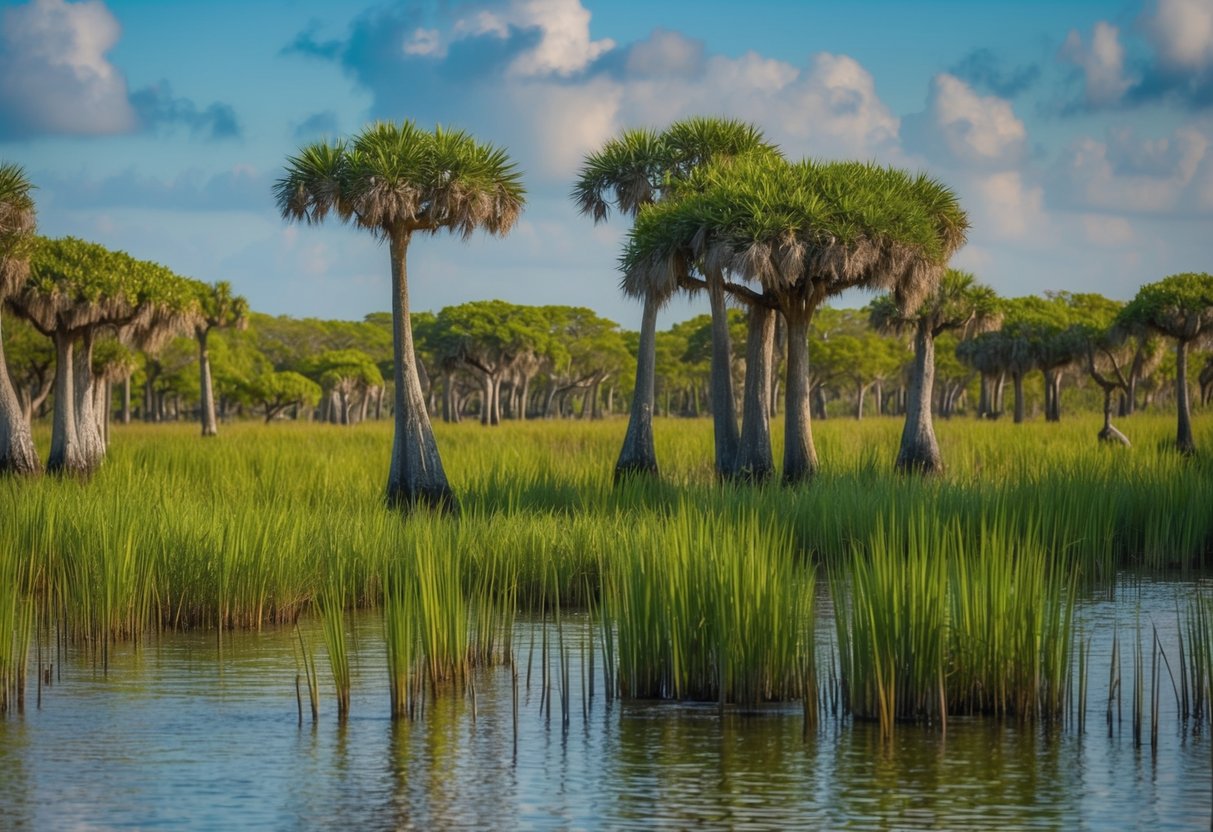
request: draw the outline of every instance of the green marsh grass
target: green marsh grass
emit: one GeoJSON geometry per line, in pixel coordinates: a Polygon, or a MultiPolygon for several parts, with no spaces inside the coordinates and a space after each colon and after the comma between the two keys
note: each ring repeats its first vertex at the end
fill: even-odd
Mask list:
{"type": "MultiPolygon", "coordinates": [[[[219,438],[201,443],[190,425],[114,426],[110,457],[89,484],[53,478],[0,480],[0,575],[26,575],[1,587],[0,645],[21,643],[24,611],[34,601],[64,640],[105,652],[112,639],[133,640],[159,629],[222,629],[293,623],[304,613],[380,607],[396,641],[406,708],[409,674],[421,667],[430,682],[464,675],[470,665],[512,660],[511,624],[516,614],[550,618],[557,598],[563,611],[590,609],[608,695],[664,695],[745,702],[809,696],[824,674],[806,658],[814,571],[824,569],[835,592],[865,585],[872,593],[869,619],[935,622],[914,636],[933,657],[929,669],[882,668],[879,697],[854,684],[855,639],[871,637],[871,648],[894,652],[908,633],[846,630],[850,657],[838,655],[847,704],[884,699],[890,716],[980,712],[1037,717],[1055,712],[1067,689],[1074,579],[1110,581],[1120,568],[1187,569],[1208,566],[1213,531],[1213,417],[1203,412],[1193,420],[1200,454],[1189,460],[1167,450],[1173,418],[1142,413],[1124,421],[1134,447],[1106,448],[1096,441],[1098,418],[1078,415],[1059,424],[942,420],[937,427],[948,471],[928,480],[892,472],[901,423],[894,419],[828,419],[814,424],[822,471],[807,488],[718,485],[712,472],[710,422],[659,418],[655,426],[663,478],[612,487],[611,470],[624,427],[623,421],[436,426],[444,462],[464,509],[459,518],[399,515],[382,506],[391,425],[229,424],[219,438]],[[984,580],[1039,590],[1035,607],[1007,611],[1014,622],[996,645],[972,646],[992,624],[977,611],[984,580]],[[909,585],[932,594],[886,609],[880,595],[909,585]],[[894,542],[914,558],[874,558],[894,542]],[[910,676],[918,687],[904,695],[887,680],[910,676]],[[1022,683],[1040,673],[1030,699],[1022,683]],[[944,702],[938,696],[940,665],[945,669],[944,702]]],[[[815,697],[838,698],[828,684],[815,697]]],[[[1189,657],[1200,644],[1189,635],[1189,657]]]]}

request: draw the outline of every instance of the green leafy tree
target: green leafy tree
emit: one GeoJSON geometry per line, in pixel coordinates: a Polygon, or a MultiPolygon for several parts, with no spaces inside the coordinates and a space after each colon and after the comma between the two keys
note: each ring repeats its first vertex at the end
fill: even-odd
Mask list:
{"type": "Polygon", "coordinates": [[[866,164],[802,162],[792,164],[773,157],[753,157],[709,167],[684,197],[648,207],[636,218],[621,265],[625,275],[641,276],[682,256],[727,264],[730,271],[761,286],[776,302],[786,322],[788,346],[783,479],[790,484],[810,479],[817,467],[810,426],[810,399],[807,331],[815,311],[826,299],[850,288],[891,291],[903,308],[912,309],[933,291],[951,254],[964,242],[968,221],[953,192],[931,178],[866,164]]]}
{"type": "Polygon", "coordinates": [[[882,296],[870,305],[870,318],[873,328],[883,332],[913,331],[915,358],[911,371],[905,424],[895,465],[899,470],[932,473],[943,470],[943,460],[933,428],[932,415],[935,375],[935,340],[948,331],[971,336],[999,325],[998,300],[992,289],[976,282],[972,274],[949,268],[936,287],[915,311],[907,312],[890,296],[882,296]]]}
{"type": "Polygon", "coordinates": [[[1213,276],[1206,273],[1184,273],[1170,276],[1159,281],[1142,286],[1135,297],[1121,312],[1118,321],[1123,325],[1156,332],[1166,337],[1175,339],[1177,428],[1176,445],[1182,454],[1195,453],[1187,380],[1187,357],[1192,346],[1208,339],[1213,331],[1213,276]]]}
{"type": "Polygon", "coordinates": [[[466,239],[479,229],[502,236],[511,230],[523,208],[525,195],[518,172],[503,150],[479,142],[465,132],[438,127],[428,132],[407,121],[400,123],[381,122],[369,126],[348,141],[309,144],[287,160],[286,171],[273,187],[278,208],[285,219],[314,224],[333,214],[388,243],[392,274],[395,413],[395,433],[386,495],[390,504],[411,508],[419,504],[456,511],[458,504],[447,480],[435,442],[418,371],[410,319],[406,255],[414,234],[435,234],[445,229],[466,239]]]}
{"type": "Polygon", "coordinates": [[[194,336],[198,344],[201,401],[200,406],[201,433],[204,438],[218,434],[208,340],[211,330],[221,328],[243,328],[247,327],[248,305],[246,298],[233,294],[230,283],[221,281],[211,285],[199,284],[199,314],[194,324],[194,336]]]}
{"type": "MultiPolygon", "coordinates": [[[[0,164],[0,310],[8,298],[18,292],[27,279],[36,225],[36,211],[32,193],[33,188],[22,168],[12,164],[0,164]]],[[[8,373],[4,349],[4,334],[0,329],[0,473],[32,474],[38,471],[40,467],[30,430],[29,419],[24,414],[8,373]]]]}
{"type": "Polygon", "coordinates": [[[247,384],[247,394],[250,400],[262,406],[265,423],[269,423],[289,408],[310,409],[318,403],[322,394],[320,386],[302,374],[292,371],[270,371],[252,378],[247,384]]]}

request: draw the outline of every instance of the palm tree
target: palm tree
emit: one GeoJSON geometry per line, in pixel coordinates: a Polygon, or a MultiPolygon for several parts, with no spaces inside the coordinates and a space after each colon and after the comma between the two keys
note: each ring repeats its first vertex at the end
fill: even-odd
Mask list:
{"type": "Polygon", "coordinates": [[[201,310],[199,317],[194,326],[194,335],[199,348],[200,384],[200,416],[202,437],[217,436],[217,427],[208,344],[208,337],[211,329],[233,327],[241,330],[247,326],[248,304],[244,297],[232,295],[231,284],[226,281],[220,281],[213,285],[200,284],[199,302],[201,310]]]}
{"type": "Polygon", "coordinates": [[[907,329],[914,330],[915,359],[910,375],[905,424],[895,465],[898,470],[931,473],[943,471],[943,462],[933,428],[932,408],[935,368],[935,339],[946,331],[958,331],[967,337],[997,326],[999,321],[997,297],[993,290],[976,282],[972,274],[950,268],[944,274],[937,287],[914,313],[906,313],[890,296],[882,296],[871,304],[869,321],[878,332],[899,334],[907,329]]]}
{"type": "MultiPolygon", "coordinates": [[[[600,151],[586,156],[572,195],[582,214],[591,216],[596,224],[608,219],[612,205],[621,213],[634,218],[642,207],[657,201],[665,177],[666,155],[659,134],[648,129],[629,129],[607,142],[600,151]]],[[[653,437],[653,418],[655,387],[656,324],[658,311],[668,300],[674,289],[668,285],[624,283],[625,294],[642,299],[643,304],[633,401],[623,444],[615,469],[615,479],[637,474],[658,474],[658,465],[653,437]]]]}
{"type": "MultiPolygon", "coordinates": [[[[777,153],[757,128],[744,122],[730,119],[694,117],[673,123],[662,133],[641,129],[626,130],[597,152],[586,157],[572,196],[582,212],[600,223],[608,217],[612,203],[621,212],[635,218],[642,208],[663,199],[677,198],[688,187],[696,171],[711,163],[752,153],[777,153]]],[[[636,385],[627,433],[615,471],[616,478],[633,473],[657,473],[658,467],[652,436],[657,312],[678,288],[707,288],[710,297],[713,327],[710,385],[714,423],[716,471],[727,477],[734,471],[739,439],[732,388],[731,359],[723,270],[714,263],[702,264],[706,280],[701,284],[688,278],[690,263],[681,263],[677,268],[650,269],[642,273],[626,273],[621,285],[626,295],[644,300],[637,364],[636,385]]]]}
{"type": "Polygon", "coordinates": [[[1188,455],[1195,453],[1186,376],[1188,346],[1208,338],[1213,332],[1213,276],[1206,273],[1186,273],[1169,276],[1160,281],[1142,286],[1136,296],[1122,311],[1117,321],[1123,325],[1153,331],[1176,340],[1176,357],[1177,447],[1181,453],[1188,455]]]}
{"type": "Polygon", "coordinates": [[[407,251],[414,234],[435,234],[444,229],[467,240],[478,228],[500,237],[511,231],[526,201],[520,175],[503,150],[477,141],[466,132],[438,127],[428,132],[406,121],[374,123],[346,141],[310,144],[288,159],[284,176],[274,184],[277,205],[285,220],[320,224],[330,213],[388,243],[392,277],[395,384],[395,431],[386,498],[390,504],[410,509],[419,503],[444,510],[457,510],[457,502],[446,479],[428,416],[418,370],[409,313],[407,251]]]}
{"type": "Polygon", "coordinates": [[[708,168],[684,197],[648,208],[638,216],[621,263],[626,280],[678,266],[680,257],[721,262],[727,270],[758,283],[776,302],[786,322],[788,346],[783,480],[792,483],[809,479],[817,468],[810,427],[807,334],[813,313],[825,299],[852,287],[890,291],[903,308],[911,310],[935,289],[949,256],[963,243],[968,224],[954,193],[935,180],[869,164],[800,162],[793,165],[773,156],[755,156],[708,168]]]}
{"type": "MultiPolygon", "coordinates": [[[[8,297],[17,291],[26,280],[29,269],[29,257],[34,237],[36,218],[35,206],[31,193],[33,187],[19,166],[0,163],[0,308],[8,297]]],[[[28,424],[8,373],[4,353],[3,336],[0,332],[0,473],[36,473],[40,467],[28,424]]]]}

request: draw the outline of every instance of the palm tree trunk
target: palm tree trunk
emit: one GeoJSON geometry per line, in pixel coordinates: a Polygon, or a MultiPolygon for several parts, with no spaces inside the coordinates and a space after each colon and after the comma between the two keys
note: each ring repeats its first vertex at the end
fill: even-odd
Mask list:
{"type": "Polygon", "coordinates": [[[1192,431],[1189,396],[1186,377],[1188,342],[1184,340],[1178,340],[1176,348],[1176,397],[1178,414],[1177,429],[1177,447],[1182,454],[1191,455],[1196,452],[1192,431]]]}
{"type": "Polygon", "coordinates": [[[74,339],[71,335],[56,331],[53,336],[57,355],[51,445],[47,466],[48,472],[63,473],[84,473],[86,469],[79,444],[76,420],[73,361],[74,339]]]}
{"type": "Polygon", "coordinates": [[[734,474],[737,478],[757,483],[766,481],[774,472],[769,423],[769,398],[771,386],[776,313],[771,309],[755,304],[750,307],[748,319],[746,369],[743,392],[743,417],[734,474]]]}
{"type": "Polygon", "coordinates": [[[1014,393],[1014,412],[1013,423],[1018,424],[1024,422],[1024,409],[1023,372],[1012,372],[1012,377],[1014,393]]]}
{"type": "Polygon", "coordinates": [[[131,376],[128,374],[123,380],[121,423],[124,425],[129,425],[131,421],[131,376]]]}
{"type": "Polygon", "coordinates": [[[208,330],[200,327],[195,330],[199,351],[200,381],[200,411],[201,433],[203,437],[217,436],[217,423],[215,413],[211,369],[209,361],[208,336],[208,330]]]}
{"type": "Polygon", "coordinates": [[[416,364],[409,308],[406,256],[410,237],[408,232],[397,230],[389,238],[392,276],[393,308],[395,407],[394,438],[386,497],[389,504],[408,510],[420,505],[453,512],[458,510],[458,504],[445,475],[426,409],[416,364]]]}
{"type": "Polygon", "coordinates": [[[94,388],[98,381],[92,373],[92,361],[94,334],[86,329],[80,340],[80,349],[74,356],[73,368],[74,374],[74,389],[75,421],[81,457],[83,461],[85,473],[91,473],[101,464],[105,453],[105,448],[94,406],[94,388]]]}
{"type": "Polygon", "coordinates": [[[895,465],[898,470],[917,473],[934,473],[943,470],[942,459],[933,429],[931,406],[934,388],[934,338],[928,321],[919,321],[915,339],[915,361],[911,372],[905,424],[895,465]]]}
{"type": "Polygon", "coordinates": [[[657,475],[659,471],[653,436],[653,412],[655,392],[655,347],[658,304],[653,298],[645,298],[638,350],[635,387],[629,421],[622,448],[615,467],[614,480],[618,482],[625,477],[638,474],[657,475]]]}
{"type": "Polygon", "coordinates": [[[1115,385],[1103,384],[1104,399],[1103,410],[1104,420],[1102,429],[1097,436],[1100,441],[1112,443],[1119,443],[1127,446],[1131,445],[1128,438],[1112,425],[1113,399],[1113,394],[1116,389],[1115,385]]]}
{"type": "Polygon", "coordinates": [[[796,484],[809,481],[816,473],[817,459],[811,431],[810,385],[807,337],[812,310],[797,304],[783,307],[787,326],[787,360],[785,406],[785,441],[782,479],[785,484],[796,484]]]}
{"type": "Polygon", "coordinates": [[[9,375],[3,349],[3,337],[0,333],[0,474],[34,474],[40,470],[40,464],[32,438],[29,421],[25,416],[9,375]]]}
{"type": "Polygon", "coordinates": [[[864,400],[867,384],[859,381],[856,386],[856,401],[855,420],[862,420],[864,400]]]}
{"type": "Polygon", "coordinates": [[[730,478],[735,470],[739,438],[732,384],[732,352],[724,290],[724,276],[718,269],[708,271],[707,280],[711,311],[711,335],[712,347],[710,363],[710,392],[714,429],[715,469],[718,477],[730,478]]]}

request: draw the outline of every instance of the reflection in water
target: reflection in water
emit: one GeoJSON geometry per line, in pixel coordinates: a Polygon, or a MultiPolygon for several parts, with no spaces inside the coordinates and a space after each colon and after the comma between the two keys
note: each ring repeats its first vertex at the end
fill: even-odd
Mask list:
{"type": "MultiPolygon", "coordinates": [[[[86,656],[65,657],[62,680],[44,692],[43,708],[0,720],[0,829],[148,827],[218,829],[257,826],[294,829],[563,828],[971,828],[1207,828],[1211,819],[1209,730],[1183,728],[1165,696],[1158,748],[1134,748],[1128,726],[1106,736],[1099,683],[1093,680],[1088,734],[976,719],[952,719],[945,734],[930,728],[899,726],[892,742],[882,742],[876,725],[825,718],[818,733],[804,739],[800,707],[793,705],[721,713],[715,706],[636,702],[607,704],[600,691],[585,717],[580,687],[572,691],[570,726],[561,728],[559,690],[550,720],[539,710],[539,683],[519,689],[519,737],[515,752],[510,672],[501,668],[478,672],[475,719],[469,696],[428,697],[423,720],[391,722],[382,645],[375,619],[359,622],[350,720],[338,724],[327,685],[319,724],[296,724],[293,637],[288,631],[233,635],[219,653],[213,635],[172,635],[138,649],[115,648],[107,675],[86,656]]],[[[1140,604],[1143,620],[1158,626],[1164,645],[1175,645],[1175,585],[1155,584],[1120,591],[1120,600],[1092,599],[1082,611],[1087,632],[1096,633],[1091,678],[1106,679],[1111,625],[1132,631],[1140,604]]]]}

